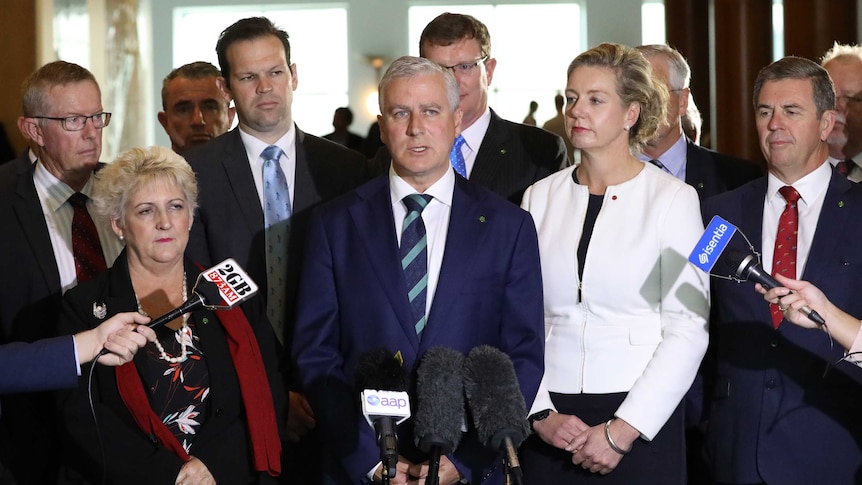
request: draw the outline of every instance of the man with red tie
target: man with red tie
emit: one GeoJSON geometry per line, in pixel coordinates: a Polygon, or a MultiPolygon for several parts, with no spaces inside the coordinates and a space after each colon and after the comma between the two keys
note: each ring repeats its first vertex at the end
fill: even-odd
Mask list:
{"type": "MultiPolygon", "coordinates": [[[[711,350],[705,363],[711,415],[706,439],[715,480],[722,484],[847,484],[858,483],[862,457],[862,420],[858,420],[858,403],[862,396],[862,369],[844,361],[825,373],[826,367],[844,357],[841,347],[831,344],[827,332],[813,335],[794,325],[785,324],[779,305],[770,305],[747,284],[713,278],[711,333],[711,350]]],[[[845,242],[862,239],[862,189],[838,174],[827,162],[828,150],[826,140],[835,122],[833,85],[825,69],[809,60],[788,56],[761,69],[754,86],[755,119],[762,151],[767,162],[768,175],[708,200],[703,208],[706,221],[717,214],[737,225],[761,255],[765,271],[815,282],[852,313],[862,313],[858,290],[862,285],[862,267],[856,249],[845,242]]]]}

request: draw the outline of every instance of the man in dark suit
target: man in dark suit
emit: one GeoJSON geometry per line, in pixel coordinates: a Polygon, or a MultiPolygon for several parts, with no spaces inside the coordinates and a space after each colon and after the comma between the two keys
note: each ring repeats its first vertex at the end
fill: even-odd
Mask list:
{"type": "MultiPolygon", "coordinates": [[[[533,401],[543,372],[542,287],[535,228],[529,215],[500,197],[454,174],[448,155],[460,128],[457,83],[451,73],[425,58],[403,57],[392,63],[380,84],[381,133],[394,158],[390,171],[320,209],[311,225],[302,282],[294,348],[301,377],[327,437],[331,462],[325,471],[331,483],[364,483],[373,477],[379,481],[381,468],[374,432],[361,417],[355,387],[358,362],[365,353],[382,347],[402,358],[405,371],[411,373],[426,350],[440,345],[466,353],[482,344],[498,347],[511,357],[526,403],[533,401]],[[414,224],[421,225],[420,235],[410,232],[414,224]],[[414,274],[414,262],[423,269],[414,274]]],[[[501,464],[490,451],[482,449],[471,428],[454,454],[441,458],[440,484],[450,485],[463,478],[477,484],[489,473],[488,483],[502,484],[501,464]]],[[[393,483],[427,474],[427,457],[418,452],[413,443],[410,420],[399,431],[399,462],[393,483]]]]}
{"type": "Polygon", "coordinates": [[[122,365],[132,360],[137,350],[156,338],[152,329],[144,325],[149,322],[149,318],[135,312],[117,314],[95,328],[81,332],[73,336],[61,336],[42,339],[32,343],[16,342],[0,346],[0,366],[4,371],[0,376],[0,394],[41,391],[73,387],[77,385],[81,371],[81,365],[99,357],[98,362],[104,365],[115,366],[122,365]],[[103,348],[109,351],[106,355],[98,357],[103,348]]]}
{"type": "MultiPolygon", "coordinates": [[[[235,102],[239,127],[184,154],[197,175],[199,187],[199,209],[192,228],[187,252],[192,258],[205,265],[217,263],[228,257],[234,258],[259,285],[266,300],[268,316],[284,346],[289,350],[292,337],[295,295],[310,209],[321,202],[352,189],[364,181],[365,161],[361,155],[338,145],[302,132],[294,123],[291,112],[293,93],[297,86],[297,66],[290,63],[290,46],[287,33],[277,28],[267,18],[248,18],[236,22],[221,34],[216,48],[222,73],[218,81],[221,90],[235,102]],[[286,239],[268,244],[264,205],[272,193],[263,170],[269,161],[263,158],[269,147],[278,147],[281,153],[274,161],[287,188],[288,217],[270,226],[286,226],[286,239]]],[[[314,426],[313,413],[300,392],[290,392],[288,418],[288,439],[296,441],[314,426]]],[[[299,390],[291,378],[292,367],[286,362],[283,369],[290,390],[299,390]]],[[[314,474],[313,467],[303,466],[296,473],[314,474]]],[[[283,474],[295,480],[301,479],[290,471],[283,474]]]]}
{"type": "Polygon", "coordinates": [[[651,64],[654,77],[665,85],[669,92],[668,105],[668,120],[660,127],[657,137],[647,143],[640,157],[644,161],[658,160],[661,168],[692,186],[697,190],[701,203],[709,197],[738,187],[761,176],[762,172],[755,164],[701,147],[687,138],[684,134],[682,126],[682,119],[688,108],[690,93],[690,69],[684,57],[676,50],[666,45],[640,45],[637,48],[651,64]]]}
{"type": "MultiPolygon", "coordinates": [[[[519,205],[526,187],[567,165],[568,161],[565,145],[560,137],[541,129],[501,119],[488,105],[488,89],[492,81],[497,59],[491,57],[491,42],[487,27],[470,15],[443,13],[426,26],[420,38],[420,56],[431,60],[452,71],[458,81],[463,118],[461,134],[465,141],[459,149],[464,159],[464,177],[502,196],[519,205]]],[[[380,149],[372,163],[373,169],[385,174],[391,159],[390,153],[380,149]]]]}
{"type": "Polygon", "coordinates": [[[833,82],[836,93],[836,121],[835,126],[827,141],[829,145],[831,162],[839,167],[839,171],[844,174],[853,182],[862,182],[862,120],[862,108],[859,95],[862,90],[862,46],[836,43],[826,52],[821,60],[821,64],[828,72],[833,82]]]}
{"type": "MultiPolygon", "coordinates": [[[[73,246],[72,224],[76,210],[69,199],[76,193],[89,194],[92,174],[99,164],[102,130],[110,121],[110,114],[103,111],[99,87],[92,74],[81,66],[57,60],[45,65],[30,75],[23,85],[23,114],[17,125],[30,142],[39,160],[31,160],[29,151],[0,169],[0,262],[6,274],[0,293],[0,342],[29,341],[54,336],[62,292],[76,285],[79,277],[73,246]]],[[[48,399],[39,395],[18,395],[3,400],[3,460],[13,464],[13,473],[25,483],[39,483],[56,481],[56,434],[50,417],[54,415],[48,399]]],[[[122,249],[108,222],[103,224],[95,217],[95,228],[104,264],[110,265],[122,249]]]]}
{"type": "MultiPolygon", "coordinates": [[[[774,309],[748,284],[713,278],[711,333],[712,361],[705,363],[711,395],[711,410],[707,441],[715,479],[720,483],[747,484],[853,484],[862,481],[862,425],[857,405],[862,399],[862,370],[848,362],[837,363],[844,355],[839,345],[833,345],[827,332],[813,333],[784,321],[778,305],[774,309]]],[[[827,71],[809,60],[788,56],[763,68],[756,79],[754,93],[756,122],[761,148],[768,165],[768,175],[707,201],[704,208],[705,221],[717,214],[737,225],[763,257],[763,270],[794,278],[803,278],[823,289],[837,305],[853,314],[862,314],[862,269],[856,247],[845,243],[862,239],[862,189],[839,175],[826,161],[828,154],[826,140],[834,123],[834,91],[827,71]]]]}

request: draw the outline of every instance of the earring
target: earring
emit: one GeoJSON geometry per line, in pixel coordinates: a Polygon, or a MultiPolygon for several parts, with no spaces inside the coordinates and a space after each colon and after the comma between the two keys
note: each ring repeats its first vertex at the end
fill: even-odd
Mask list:
{"type": "Polygon", "coordinates": [[[630,129],[629,125],[624,125],[624,131],[629,131],[630,129]]]}
{"type": "Polygon", "coordinates": [[[118,236],[120,241],[123,241],[124,240],[124,236],[121,234],[118,236]]]}

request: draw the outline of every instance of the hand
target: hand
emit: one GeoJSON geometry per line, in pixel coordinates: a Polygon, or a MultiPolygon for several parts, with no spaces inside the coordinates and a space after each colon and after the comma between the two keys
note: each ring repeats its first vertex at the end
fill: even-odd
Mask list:
{"type": "Polygon", "coordinates": [[[544,441],[550,445],[560,449],[566,449],[570,442],[585,431],[589,429],[589,426],[577,417],[572,415],[566,415],[552,411],[546,419],[534,422],[533,427],[538,436],[544,441]]]}
{"type": "Polygon", "coordinates": [[[831,311],[832,304],[818,288],[808,282],[784,277],[776,274],[776,278],[784,287],[776,287],[768,291],[759,284],[755,286],[756,291],[764,295],[765,300],[772,304],[777,304],[787,320],[797,325],[807,328],[820,328],[817,324],[800,311],[804,307],[808,306],[822,315],[828,315],[831,311]]]}
{"type": "Polygon", "coordinates": [[[110,353],[100,357],[98,362],[104,365],[117,366],[131,361],[137,351],[149,341],[154,341],[156,337],[152,329],[141,325],[149,322],[150,318],[135,312],[116,314],[95,328],[79,333],[74,336],[76,344],[79,362],[83,364],[96,358],[103,348],[107,349],[110,353]]]}
{"type": "Polygon", "coordinates": [[[286,427],[286,435],[288,440],[292,442],[297,442],[317,425],[310,405],[306,399],[302,394],[291,391],[289,394],[289,406],[286,427]]]}
{"type": "MultiPolygon", "coordinates": [[[[605,422],[592,427],[574,440],[565,450],[573,452],[572,462],[593,473],[607,474],[614,470],[624,456],[612,449],[605,436],[605,422]]],[[[616,417],[611,423],[609,431],[616,445],[625,450],[630,450],[634,440],[638,438],[640,434],[637,430],[623,420],[616,417]]]]}
{"type": "MultiPolygon", "coordinates": [[[[445,456],[440,456],[440,465],[438,471],[438,479],[439,485],[452,485],[460,481],[462,477],[460,473],[451,461],[445,456]]],[[[419,478],[418,485],[425,485],[429,469],[429,465],[427,461],[425,463],[412,465],[410,469],[410,475],[419,478]]]]}
{"type": "MultiPolygon", "coordinates": [[[[410,469],[415,466],[415,465],[399,455],[396,467],[396,475],[388,482],[392,485],[418,485],[419,481],[415,476],[411,476],[410,469]]],[[[373,483],[382,483],[382,471],[383,465],[381,463],[374,472],[373,477],[373,483]]]]}
{"type": "Polygon", "coordinates": [[[175,481],[175,485],[216,485],[216,481],[204,463],[195,457],[191,457],[190,461],[186,462],[181,469],[175,481]]]}

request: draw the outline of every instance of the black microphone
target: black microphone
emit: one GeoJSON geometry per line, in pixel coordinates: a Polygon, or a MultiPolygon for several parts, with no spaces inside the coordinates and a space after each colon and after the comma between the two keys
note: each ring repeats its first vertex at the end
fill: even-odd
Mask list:
{"type": "Polygon", "coordinates": [[[374,428],[380,450],[380,458],[382,465],[382,477],[385,483],[395,477],[398,458],[396,426],[410,417],[409,397],[406,391],[408,387],[408,378],[401,361],[386,349],[382,348],[363,354],[358,361],[356,373],[356,383],[361,392],[361,401],[363,414],[370,425],[374,428]]]}
{"type": "MultiPolygon", "coordinates": [[[[257,293],[258,286],[233,259],[228,258],[217,265],[205,270],[199,274],[189,297],[178,307],[152,320],[148,325],[151,329],[165,324],[184,314],[203,308],[214,310],[227,310],[245,301],[257,293]]],[[[110,352],[103,348],[94,361],[110,352]]]]}
{"type": "Polygon", "coordinates": [[[427,485],[437,485],[441,455],[452,453],[460,442],[464,420],[464,389],[463,370],[465,358],[461,352],[449,348],[435,347],[425,352],[417,369],[417,405],[414,421],[414,432],[416,444],[420,450],[429,454],[429,468],[426,480],[427,485]]]}
{"type": "Polygon", "coordinates": [[[499,349],[485,345],[473,348],[466,358],[464,383],[467,402],[470,409],[479,440],[486,446],[492,449],[505,452],[507,465],[514,484],[523,484],[522,472],[516,450],[528,436],[530,430],[526,417],[527,413],[525,403],[511,359],[499,349]]]}
{"type": "MultiPolygon", "coordinates": [[[[760,264],[755,256],[747,252],[732,248],[729,248],[725,254],[719,257],[719,262],[732,270],[734,275],[744,280],[750,280],[754,282],[759,283],[768,290],[777,287],[783,286],[773,277],[763,270],[760,264]]],[[[798,310],[806,315],[809,319],[822,326],[826,323],[822,316],[817,312],[807,306],[804,306],[798,310]]]]}

